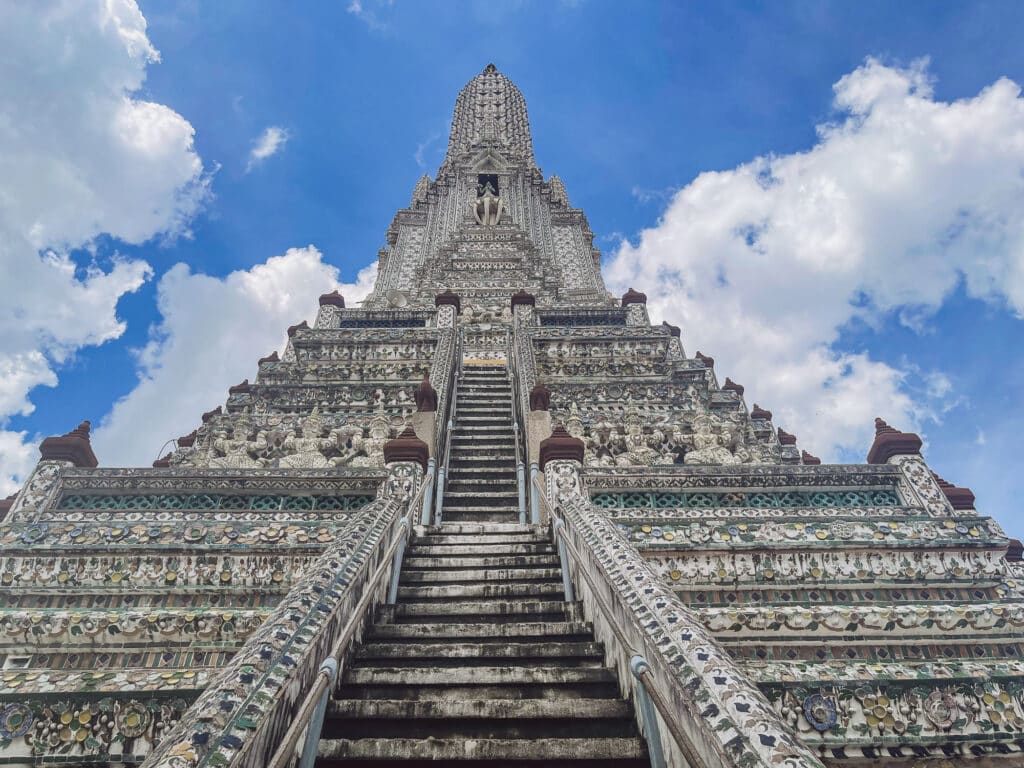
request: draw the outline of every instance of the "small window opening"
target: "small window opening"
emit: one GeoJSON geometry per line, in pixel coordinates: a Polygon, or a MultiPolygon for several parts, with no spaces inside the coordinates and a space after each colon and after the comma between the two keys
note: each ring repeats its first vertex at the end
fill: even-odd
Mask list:
{"type": "Polygon", "coordinates": [[[491,194],[499,196],[498,178],[497,174],[478,174],[477,196],[482,197],[489,186],[491,194]]]}

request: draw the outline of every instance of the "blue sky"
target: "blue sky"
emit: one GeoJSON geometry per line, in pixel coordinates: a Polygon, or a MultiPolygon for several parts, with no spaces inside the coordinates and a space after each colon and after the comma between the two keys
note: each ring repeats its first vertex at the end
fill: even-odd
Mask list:
{"type": "MultiPolygon", "coordinates": [[[[990,104],[980,97],[1001,80],[1024,83],[1024,7],[1017,3],[763,3],[461,2],[172,3],[118,0],[113,26],[97,9],[72,19],[44,14],[39,3],[17,3],[0,30],[7,54],[0,62],[22,86],[0,91],[14,116],[42,98],[67,110],[44,146],[30,143],[52,127],[34,125],[0,153],[0,169],[15,155],[64,158],[110,207],[92,217],[63,216],[39,240],[31,214],[4,216],[35,252],[9,250],[8,279],[32,281],[20,267],[45,247],[65,252],[76,270],[46,294],[69,314],[44,320],[23,347],[7,351],[9,379],[40,383],[11,388],[0,423],[0,468],[24,473],[40,436],[65,432],[85,417],[103,427],[96,442],[101,463],[150,463],[165,440],[193,429],[200,413],[222,401],[228,385],[255,373],[255,359],[282,345],[284,327],[313,313],[316,296],[371,265],[395,210],[407,204],[416,179],[440,164],[456,92],[490,61],[514,80],[526,96],[539,166],[564,178],[572,204],[584,209],[606,258],[610,288],[635,279],[652,294],[652,311],[682,325],[684,348],[717,356],[720,376],[731,375],[808,449],[833,460],[864,460],[874,414],[923,434],[930,464],[949,481],[974,488],[980,512],[994,515],[1012,535],[1024,536],[1024,481],[1015,469],[1024,417],[1016,392],[1024,376],[1024,297],[1015,283],[1024,268],[1021,99],[1009,90],[990,104]],[[753,210],[771,224],[812,207],[806,201],[751,198],[747,209],[720,218],[719,189],[730,205],[744,206],[743,169],[758,158],[791,191],[808,179],[837,178],[859,228],[868,233],[861,280],[846,275],[832,302],[859,308],[851,315],[814,301],[795,314],[801,293],[820,295],[821,268],[808,277],[779,241],[740,255],[726,241],[753,210]],[[998,150],[976,154],[969,140],[949,139],[950,164],[914,154],[914,181],[883,196],[844,180],[835,165],[893,152],[886,125],[935,142],[935,124],[919,116],[934,107],[942,126],[965,115],[963,131],[998,150]],[[161,107],[133,156],[69,127],[90,98],[115,111],[122,96],[161,107]],[[70,333],[97,304],[70,297],[90,269],[113,275],[105,327],[70,333]],[[928,277],[936,228],[954,242],[937,272],[960,277],[922,290],[914,276],[928,277]],[[75,44],[71,76],[49,78],[63,63],[33,58],[28,46],[75,44]],[[999,242],[958,237],[956,227],[973,216],[995,225],[999,242]],[[718,270],[721,292],[700,289],[701,269],[675,271],[690,254],[718,270]],[[923,222],[921,191],[938,190],[930,208],[960,212],[948,221],[923,222]],[[894,78],[911,96],[871,96],[865,108],[858,95],[894,78]],[[281,139],[274,153],[253,161],[252,150],[271,127],[281,139]],[[50,373],[17,376],[31,350],[39,350],[50,373]],[[745,279],[739,271],[787,271],[785,283],[745,279]],[[731,347],[730,322],[758,332],[731,347]],[[160,56],[138,52],[140,33],[160,56]],[[1009,169],[998,185],[984,182],[1001,168],[1009,169]],[[788,311],[771,313],[772,291],[788,311]],[[890,241],[907,246],[881,255],[890,241]]],[[[81,191],[26,171],[16,190],[36,186],[41,211],[49,200],[81,210],[81,191]]]]}

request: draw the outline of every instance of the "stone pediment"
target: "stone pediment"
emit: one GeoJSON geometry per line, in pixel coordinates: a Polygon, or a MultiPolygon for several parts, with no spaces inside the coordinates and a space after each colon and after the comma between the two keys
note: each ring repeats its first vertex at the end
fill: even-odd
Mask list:
{"type": "Polygon", "coordinates": [[[470,170],[475,173],[500,173],[509,170],[509,164],[498,150],[492,147],[487,148],[475,155],[470,163],[470,170]]]}

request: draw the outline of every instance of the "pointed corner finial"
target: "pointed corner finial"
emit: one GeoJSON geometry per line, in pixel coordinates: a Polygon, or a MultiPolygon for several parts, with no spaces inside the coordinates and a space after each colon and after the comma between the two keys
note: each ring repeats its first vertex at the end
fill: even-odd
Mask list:
{"type": "Polygon", "coordinates": [[[493,73],[497,72],[497,68],[493,63],[489,63],[484,69],[484,73],[493,73]]]}
{"type": "Polygon", "coordinates": [[[899,455],[919,455],[922,445],[922,441],[919,436],[913,433],[905,433],[889,425],[886,421],[879,417],[875,419],[875,438],[867,457],[867,464],[885,464],[891,457],[899,455]]]}

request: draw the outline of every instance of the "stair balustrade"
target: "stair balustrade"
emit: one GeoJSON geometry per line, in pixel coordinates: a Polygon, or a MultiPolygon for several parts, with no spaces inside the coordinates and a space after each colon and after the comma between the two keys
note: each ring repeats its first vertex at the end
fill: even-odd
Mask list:
{"type": "Polygon", "coordinates": [[[321,663],[313,683],[307,691],[266,768],[288,768],[295,763],[295,748],[302,734],[306,734],[302,750],[299,755],[298,768],[312,768],[327,706],[341,663],[365,617],[371,612],[375,598],[379,600],[380,591],[387,585],[389,603],[394,601],[402,557],[417,510],[421,509],[431,485],[426,476],[420,484],[406,511],[397,522],[388,546],[372,574],[367,580],[357,603],[350,611],[329,652],[321,663]],[[385,580],[390,575],[391,583],[385,580]]]}
{"type": "Polygon", "coordinates": [[[688,768],[823,768],[823,764],[780,719],[759,689],[749,681],[724,649],[683,606],[611,521],[591,506],[583,490],[579,463],[568,461],[550,461],[545,469],[546,489],[538,478],[532,490],[552,520],[552,538],[564,546],[563,572],[575,577],[575,593],[593,622],[596,635],[616,658],[617,667],[637,681],[634,696],[654,768],[670,765],[688,768]]]}
{"type": "MultiPolygon", "coordinates": [[[[445,410],[445,417],[442,422],[444,426],[443,441],[439,435],[435,436],[436,445],[443,446],[437,459],[435,499],[433,505],[434,525],[440,525],[442,521],[444,497],[450,466],[451,440],[457,409],[459,382],[462,376],[463,364],[464,333],[462,329],[457,329],[454,351],[454,359],[448,384],[448,397],[445,410]]],[[[424,519],[423,525],[429,524],[429,519],[424,519]]]]}

